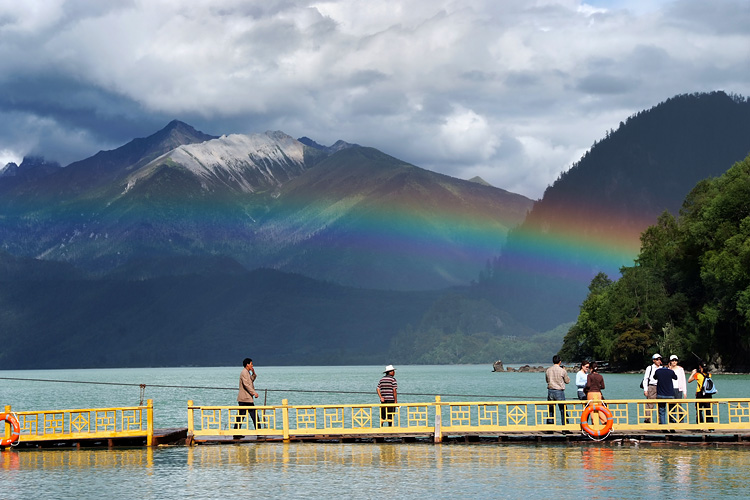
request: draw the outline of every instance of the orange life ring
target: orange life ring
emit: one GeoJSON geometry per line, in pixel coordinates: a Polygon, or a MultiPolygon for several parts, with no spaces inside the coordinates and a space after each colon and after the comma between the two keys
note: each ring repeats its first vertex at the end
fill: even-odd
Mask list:
{"type": "Polygon", "coordinates": [[[606,406],[596,403],[595,404],[586,406],[581,415],[581,430],[592,437],[603,437],[609,434],[612,429],[614,421],[613,416],[606,406]],[[595,411],[605,416],[606,420],[604,426],[598,430],[594,430],[588,422],[589,415],[595,411]]]}
{"type": "Polygon", "coordinates": [[[20,425],[17,419],[13,414],[7,413],[2,413],[0,416],[0,422],[4,421],[11,425],[13,430],[10,438],[0,440],[0,446],[7,446],[12,445],[17,442],[20,438],[20,425]]]}

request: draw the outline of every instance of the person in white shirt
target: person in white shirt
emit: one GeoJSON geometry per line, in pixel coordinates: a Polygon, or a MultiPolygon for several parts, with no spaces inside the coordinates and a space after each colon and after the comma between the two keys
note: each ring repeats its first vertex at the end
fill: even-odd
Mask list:
{"type": "Polygon", "coordinates": [[[577,395],[579,400],[586,400],[587,397],[584,391],[584,388],[586,385],[587,378],[590,365],[588,361],[584,361],[581,365],[581,370],[577,372],[576,377],[577,395]]]}
{"type": "Polygon", "coordinates": [[[685,372],[683,368],[678,365],[679,358],[675,355],[670,355],[669,368],[673,370],[677,375],[678,379],[673,381],[675,393],[675,399],[687,398],[687,385],[685,372]]]}
{"type": "MultiPolygon", "coordinates": [[[[687,398],[687,383],[684,368],[678,365],[679,357],[673,354],[669,359],[669,368],[674,371],[677,376],[677,380],[673,380],[674,392],[674,399],[682,399],[687,398]]],[[[674,407],[669,411],[670,417],[670,422],[677,423],[678,418],[674,407]]],[[[685,423],[687,423],[687,419],[685,419],[685,423]]]]}
{"type": "MultiPolygon", "coordinates": [[[[654,373],[662,366],[662,359],[660,353],[655,353],[652,357],[653,364],[646,368],[642,384],[645,395],[647,399],[656,399],[657,393],[657,381],[654,377],[654,373]]],[[[655,406],[652,402],[646,405],[646,415],[653,415],[655,406]]],[[[644,419],[644,423],[650,423],[652,417],[648,416],[644,419]]]]}

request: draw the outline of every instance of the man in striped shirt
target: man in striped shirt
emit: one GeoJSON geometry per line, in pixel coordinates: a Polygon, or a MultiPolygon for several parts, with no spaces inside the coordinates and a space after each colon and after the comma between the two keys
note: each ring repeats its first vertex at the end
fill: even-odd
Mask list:
{"type": "MultiPolygon", "coordinates": [[[[377,389],[377,393],[380,399],[381,404],[390,403],[397,403],[397,382],[395,378],[395,369],[392,365],[388,365],[385,369],[384,375],[378,383],[377,389]]],[[[380,409],[381,426],[388,425],[393,425],[394,415],[397,411],[397,407],[393,406],[382,406],[380,409]]]]}

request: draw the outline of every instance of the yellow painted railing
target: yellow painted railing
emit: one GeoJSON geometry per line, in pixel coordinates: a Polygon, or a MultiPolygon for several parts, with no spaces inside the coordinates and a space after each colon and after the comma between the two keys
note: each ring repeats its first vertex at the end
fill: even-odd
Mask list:
{"type": "Polygon", "coordinates": [[[366,404],[326,405],[311,405],[289,406],[286,399],[279,405],[257,406],[252,407],[240,406],[195,406],[192,401],[188,401],[188,437],[243,436],[269,436],[280,437],[286,440],[291,436],[300,437],[309,437],[323,434],[340,435],[383,434],[430,434],[434,432],[434,424],[429,422],[430,415],[434,413],[435,403],[408,403],[395,405],[366,404]],[[252,423],[247,416],[239,413],[248,409],[255,412],[256,429],[252,427],[252,423]],[[381,407],[386,418],[381,421],[381,407]]]}
{"type": "MultiPolygon", "coordinates": [[[[10,405],[5,407],[5,413],[12,413],[18,420],[20,427],[20,443],[52,441],[67,441],[145,437],[147,446],[153,445],[154,428],[152,399],[144,406],[86,409],[31,411],[12,412],[10,405]]],[[[11,433],[10,425],[5,424],[5,438],[10,437],[11,433]]]]}
{"type": "MultiPolygon", "coordinates": [[[[439,395],[433,403],[400,403],[396,405],[364,404],[291,406],[285,399],[281,405],[247,407],[231,406],[199,406],[188,401],[188,434],[190,438],[225,436],[271,436],[288,440],[295,437],[327,436],[406,435],[430,435],[439,443],[443,436],[475,434],[494,435],[517,432],[563,431],[580,432],[581,415],[586,405],[585,401],[571,400],[559,402],[534,401],[486,402],[442,402],[439,395]],[[254,429],[250,420],[238,412],[249,408],[254,410],[258,429],[254,429]],[[393,412],[384,414],[385,418],[381,420],[381,412],[393,407],[393,412]],[[566,422],[562,421],[561,410],[565,413],[566,422]]],[[[639,399],[635,400],[609,400],[603,401],[613,418],[613,431],[723,430],[750,430],[750,399],[710,399],[654,400],[639,399]],[[665,424],[659,424],[659,405],[663,405],[665,424]]]]}
{"type": "MultiPolygon", "coordinates": [[[[736,430],[750,429],[750,399],[718,399],[606,400],[602,402],[613,416],[613,431],[629,431],[650,430],[654,431],[677,430],[694,430],[698,431],[726,429],[736,430]],[[660,423],[659,410],[660,404],[663,408],[664,424],[660,423]]],[[[586,405],[585,401],[572,400],[559,402],[459,402],[444,403],[442,428],[444,435],[454,431],[497,432],[562,430],[579,432],[582,412],[586,405]],[[565,413],[566,423],[561,418],[561,408],[565,413]]]]}

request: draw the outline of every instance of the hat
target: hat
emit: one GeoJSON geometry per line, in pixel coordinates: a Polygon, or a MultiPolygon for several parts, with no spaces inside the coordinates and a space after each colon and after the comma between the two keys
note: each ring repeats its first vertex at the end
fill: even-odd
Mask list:
{"type": "Polygon", "coordinates": [[[677,355],[671,355],[669,359],[670,359],[670,361],[674,360],[678,360],[679,359],[677,355]]]}
{"type": "Polygon", "coordinates": [[[661,355],[659,353],[655,353],[652,357],[652,360],[659,359],[661,359],[661,355]]]}
{"type": "Polygon", "coordinates": [[[384,374],[390,371],[395,371],[395,367],[394,369],[393,365],[387,365],[385,368],[384,374]]]}

